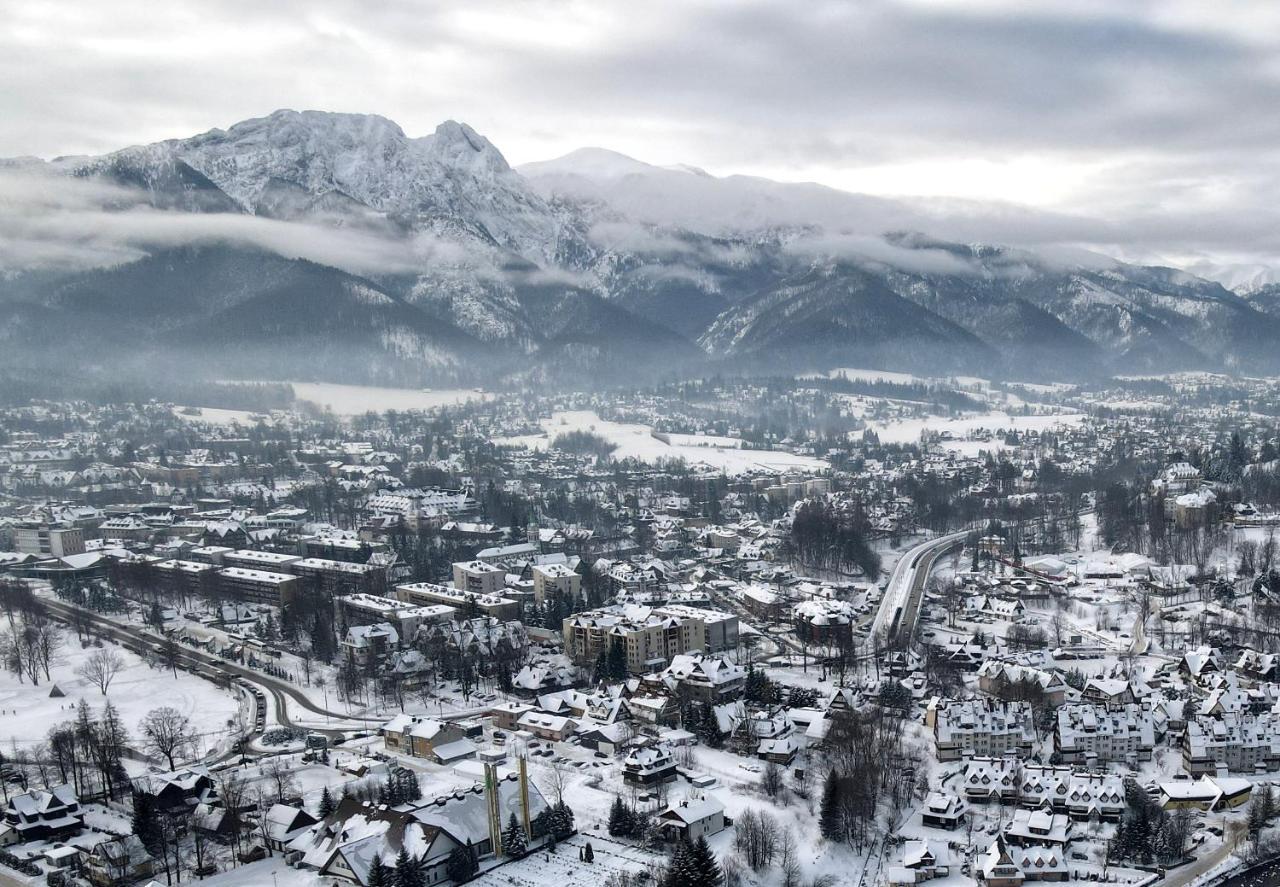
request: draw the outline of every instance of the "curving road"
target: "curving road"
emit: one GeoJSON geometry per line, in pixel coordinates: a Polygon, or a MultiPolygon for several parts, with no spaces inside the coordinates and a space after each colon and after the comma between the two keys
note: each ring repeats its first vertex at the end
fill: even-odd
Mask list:
{"type": "Polygon", "coordinates": [[[899,637],[910,638],[918,613],[925,583],[938,557],[943,553],[963,541],[972,530],[965,530],[940,536],[918,545],[907,551],[897,562],[881,600],[879,609],[871,625],[870,637],[884,636],[888,644],[899,637]],[[904,627],[909,629],[905,635],[901,632],[904,627]]]}
{"type": "MultiPolygon", "coordinates": [[[[190,670],[193,666],[221,670],[270,694],[275,702],[276,719],[282,726],[303,728],[334,737],[342,736],[346,731],[364,729],[368,721],[353,717],[344,712],[335,712],[319,707],[297,688],[285,681],[261,673],[208,653],[183,645],[178,645],[178,664],[190,670]],[[322,728],[296,723],[288,714],[288,705],[295,705],[316,717],[327,718],[337,722],[337,727],[322,728]]],[[[71,622],[75,618],[87,620],[103,637],[144,650],[160,642],[162,638],[140,627],[116,622],[100,614],[73,606],[61,601],[45,598],[43,602],[52,616],[71,622]]]]}

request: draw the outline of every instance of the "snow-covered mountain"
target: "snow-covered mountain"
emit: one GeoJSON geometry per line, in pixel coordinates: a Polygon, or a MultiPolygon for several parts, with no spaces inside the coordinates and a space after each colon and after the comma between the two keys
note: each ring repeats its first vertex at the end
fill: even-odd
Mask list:
{"type": "Polygon", "coordinates": [[[297,371],[384,380],[572,375],[603,379],[716,367],[807,368],[859,359],[903,366],[1048,376],[1113,370],[1206,367],[1274,370],[1280,325],[1260,276],[1253,302],[1215,282],[1178,270],[1127,265],[1099,256],[1053,254],[956,242],[957,234],[1001,235],[955,228],[917,204],[743,176],[716,177],[692,166],[660,167],[596,147],[512,170],[496,146],[464,124],[448,121],[424,137],[410,137],[385,117],[281,111],[221,130],[90,157],[0,162],[0,175],[21,176],[33,205],[20,216],[15,244],[0,254],[0,337],[10,360],[110,363],[122,347],[141,363],[154,354],[226,371],[227,354],[255,373],[297,371]],[[939,227],[948,238],[913,233],[939,227]]]}

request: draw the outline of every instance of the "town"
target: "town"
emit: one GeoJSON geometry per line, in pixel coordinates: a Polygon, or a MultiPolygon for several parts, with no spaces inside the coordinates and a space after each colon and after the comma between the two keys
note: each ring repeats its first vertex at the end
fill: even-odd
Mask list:
{"type": "Polygon", "coordinates": [[[181,403],[148,395],[56,400],[13,396],[0,407],[0,884],[417,887],[421,884],[814,887],[1086,881],[1138,886],[1212,884],[1280,855],[1280,402],[1273,382],[1197,373],[1054,385],[846,369],[800,376],[714,378],[604,394],[536,389],[424,391],[278,383],[193,383],[181,403]]]}

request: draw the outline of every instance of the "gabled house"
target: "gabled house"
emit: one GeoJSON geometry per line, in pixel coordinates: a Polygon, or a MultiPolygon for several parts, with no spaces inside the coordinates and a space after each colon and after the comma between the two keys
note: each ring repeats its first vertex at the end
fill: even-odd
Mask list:
{"type": "Polygon", "coordinates": [[[212,803],[217,797],[215,786],[207,768],[196,764],[168,773],[154,774],[142,777],[134,781],[135,790],[151,795],[154,808],[171,815],[189,815],[198,805],[212,803]]]}
{"type": "Polygon", "coordinates": [[[455,724],[408,713],[397,715],[379,729],[388,751],[431,760],[441,763],[468,757],[475,752],[475,747],[461,727],[455,724]]]}
{"type": "Polygon", "coordinates": [[[62,840],[80,833],[85,824],[76,793],[71,785],[61,784],[47,790],[34,790],[11,796],[4,810],[4,831],[8,837],[7,843],[24,843],[32,841],[51,841],[62,840]]]}
{"type": "Polygon", "coordinates": [[[673,840],[679,838],[692,843],[703,837],[710,837],[724,830],[727,824],[723,805],[713,797],[686,799],[669,807],[658,815],[659,827],[673,840]]]}
{"type": "Polygon", "coordinates": [[[304,809],[277,802],[265,815],[262,832],[269,849],[283,851],[288,844],[319,821],[304,809]]]}
{"type": "Polygon", "coordinates": [[[96,887],[122,887],[153,875],[156,870],[155,860],[137,836],[132,834],[98,843],[86,855],[83,867],[84,876],[96,887]]]}
{"type": "Polygon", "coordinates": [[[623,760],[623,780],[629,784],[645,786],[663,782],[675,781],[677,774],[677,765],[674,757],[666,747],[661,745],[634,747],[623,760]]]}

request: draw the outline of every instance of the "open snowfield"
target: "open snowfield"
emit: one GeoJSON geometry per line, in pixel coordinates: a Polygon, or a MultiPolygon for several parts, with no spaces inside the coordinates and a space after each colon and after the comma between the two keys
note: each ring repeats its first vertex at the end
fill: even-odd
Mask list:
{"type": "Polygon", "coordinates": [[[105,647],[117,653],[126,664],[111,683],[105,698],[96,687],[77,675],[75,670],[95,648],[82,648],[72,635],[67,639],[58,662],[51,666],[51,683],[41,675],[38,687],[27,680],[21,683],[8,670],[0,674],[0,745],[8,746],[13,739],[23,748],[43,741],[50,727],[74,718],[79,701],[84,698],[96,716],[107,699],[116,707],[132,737],[137,738],[139,721],[151,710],[163,706],[170,706],[187,716],[200,735],[200,750],[202,754],[217,745],[227,734],[227,722],[236,716],[240,703],[232,691],[223,691],[211,683],[179,670],[176,679],[172,672],[153,669],[135,654],[110,644],[105,647]],[[52,685],[56,685],[65,693],[65,698],[49,698],[52,685]]]}
{"type": "Polygon", "coordinates": [[[175,407],[173,411],[176,416],[184,421],[217,425],[237,425],[256,426],[260,420],[265,418],[269,423],[270,419],[262,414],[250,411],[203,407],[199,408],[175,407]]]}
{"type": "Polygon", "coordinates": [[[492,395],[469,389],[451,389],[429,390],[318,383],[290,382],[297,398],[314,403],[342,416],[360,415],[366,412],[425,410],[464,403],[468,401],[490,399],[492,395]]]}
{"type": "Polygon", "coordinates": [[[837,368],[824,373],[811,373],[797,377],[802,379],[823,378],[838,378],[842,375],[851,381],[878,382],[887,382],[899,384],[908,384],[919,381],[918,377],[910,374],[890,371],[853,368],[837,368]]]}
{"type": "Polygon", "coordinates": [[[981,451],[997,451],[1005,448],[1004,442],[998,439],[970,441],[964,439],[983,430],[993,433],[1002,429],[1008,431],[1041,431],[1063,426],[1080,424],[1086,417],[1081,413],[1055,413],[1043,415],[1017,416],[998,411],[961,418],[930,417],[873,424],[869,425],[883,443],[908,443],[918,441],[923,431],[949,432],[954,439],[941,442],[945,448],[968,455],[975,455],[981,451]]]}
{"type": "Polygon", "coordinates": [[[564,411],[542,421],[543,434],[508,438],[494,441],[500,445],[521,446],[536,450],[547,449],[558,435],[574,431],[587,431],[604,437],[617,447],[612,454],[613,459],[635,459],[648,463],[657,463],[665,460],[682,459],[692,467],[705,466],[732,476],[758,470],[783,471],[789,470],[822,471],[829,467],[824,460],[775,451],[742,449],[739,441],[729,438],[705,437],[690,435],[671,435],[668,443],[653,436],[651,425],[628,424],[602,420],[594,411],[564,411]]]}

